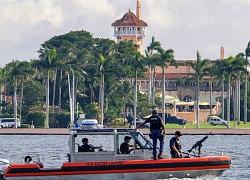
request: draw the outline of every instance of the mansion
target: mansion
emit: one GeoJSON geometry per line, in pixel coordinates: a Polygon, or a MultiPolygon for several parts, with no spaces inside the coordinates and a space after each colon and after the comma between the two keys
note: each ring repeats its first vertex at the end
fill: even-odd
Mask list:
{"type": "MultiPolygon", "coordinates": [[[[172,109],[170,113],[185,118],[189,121],[195,121],[194,104],[195,98],[196,86],[195,82],[190,75],[195,70],[186,66],[185,62],[191,60],[177,60],[177,68],[174,66],[170,66],[165,69],[165,93],[168,98],[165,98],[166,103],[173,103],[173,98],[176,106],[177,110],[172,109]]],[[[141,4],[140,0],[137,0],[136,11],[136,15],[130,10],[121,18],[112,23],[111,25],[114,29],[114,35],[117,39],[117,43],[127,40],[132,40],[138,47],[138,51],[142,54],[142,48],[143,40],[146,36],[146,29],[149,25],[141,19],[141,4]]],[[[209,77],[204,77],[200,85],[200,89],[199,93],[200,97],[200,104],[199,108],[203,110],[200,115],[201,121],[206,121],[207,116],[210,114],[210,81],[209,77]]],[[[212,97],[211,99],[213,111],[212,114],[219,115],[221,112],[220,104],[217,99],[221,97],[221,88],[219,82],[215,80],[212,85],[212,97]]],[[[141,92],[147,93],[149,88],[149,74],[146,74],[146,79],[138,79],[137,84],[141,92]]],[[[154,86],[159,90],[162,86],[162,71],[161,67],[156,67],[156,71],[154,75],[155,78],[154,82],[154,86]]],[[[222,46],[221,51],[221,59],[224,59],[224,49],[222,46]]],[[[125,80],[121,80],[122,83],[125,80]]]]}

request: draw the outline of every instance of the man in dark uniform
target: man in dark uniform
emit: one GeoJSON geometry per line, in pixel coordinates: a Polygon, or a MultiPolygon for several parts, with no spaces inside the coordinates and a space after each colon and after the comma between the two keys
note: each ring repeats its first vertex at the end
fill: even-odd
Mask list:
{"type": "Polygon", "coordinates": [[[129,145],[131,137],[130,136],[126,136],[124,137],[124,141],[120,146],[120,150],[121,154],[130,154],[130,152],[134,150],[134,148],[130,149],[130,147],[134,147],[134,145],[130,145],[130,143],[129,145]]]}
{"type": "Polygon", "coordinates": [[[162,155],[164,146],[164,145],[165,127],[160,116],[159,116],[157,111],[155,110],[152,111],[152,116],[151,116],[147,119],[141,125],[136,128],[135,127],[135,131],[139,128],[146,124],[146,123],[150,123],[150,138],[152,139],[153,143],[153,159],[157,160],[156,159],[156,157],[157,139],[160,141],[160,148],[158,156],[158,159],[163,159],[162,155]]]}
{"type": "Polygon", "coordinates": [[[95,147],[91,145],[88,144],[88,139],[87,138],[83,138],[82,141],[83,145],[78,148],[78,151],[81,152],[94,152],[94,149],[99,149],[99,151],[102,146],[95,147]]]}
{"type": "Polygon", "coordinates": [[[173,158],[179,158],[183,157],[181,150],[181,144],[179,139],[182,134],[180,131],[176,131],[175,134],[175,136],[170,139],[170,148],[171,152],[170,150],[171,156],[173,158]]]}

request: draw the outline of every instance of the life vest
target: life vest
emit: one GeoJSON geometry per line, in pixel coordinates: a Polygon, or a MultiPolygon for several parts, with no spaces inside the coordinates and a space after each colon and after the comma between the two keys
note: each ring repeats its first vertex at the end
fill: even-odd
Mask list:
{"type": "Polygon", "coordinates": [[[160,117],[157,115],[152,115],[152,117],[151,115],[149,119],[150,125],[150,132],[152,132],[152,130],[161,130],[162,127],[161,122],[162,121],[160,117]]]}
{"type": "Polygon", "coordinates": [[[94,152],[94,147],[91,145],[87,144],[83,144],[83,145],[78,147],[78,152],[94,152]]]}
{"type": "Polygon", "coordinates": [[[170,144],[171,154],[174,154],[177,153],[173,150],[172,145],[174,143],[177,150],[180,151],[181,149],[181,144],[179,140],[180,139],[178,139],[175,137],[174,137],[170,140],[170,144]]]}

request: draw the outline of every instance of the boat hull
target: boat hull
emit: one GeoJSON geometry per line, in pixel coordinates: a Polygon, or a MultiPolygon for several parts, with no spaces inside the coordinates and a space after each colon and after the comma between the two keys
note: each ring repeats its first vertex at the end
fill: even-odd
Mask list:
{"type": "Polygon", "coordinates": [[[230,158],[225,156],[221,157],[214,157],[192,158],[173,159],[153,160],[142,160],[120,161],[95,162],[73,163],[64,163],[61,168],[40,168],[35,164],[11,165],[7,170],[5,176],[6,180],[35,179],[41,179],[62,180],[66,179],[83,180],[121,180],[153,180],[173,178],[192,178],[204,176],[214,177],[219,176],[222,172],[230,167],[231,162],[230,158]]]}
{"type": "Polygon", "coordinates": [[[222,174],[225,169],[221,169],[219,170],[210,170],[194,171],[190,171],[174,172],[176,171],[170,172],[159,172],[131,173],[127,173],[107,174],[102,174],[82,175],[71,175],[51,176],[32,176],[26,177],[28,176],[20,177],[9,177],[5,179],[8,180],[35,180],[33,179],[40,180],[70,180],[122,180],[153,180],[175,178],[186,178],[207,177],[207,179],[211,179],[212,177],[216,177],[222,174]]]}

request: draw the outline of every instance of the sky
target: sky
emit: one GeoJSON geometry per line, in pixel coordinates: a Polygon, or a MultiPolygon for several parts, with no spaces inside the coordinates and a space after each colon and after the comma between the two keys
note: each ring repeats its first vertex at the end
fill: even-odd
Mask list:
{"type": "MultiPolygon", "coordinates": [[[[223,45],[225,49],[225,57],[236,54],[240,52],[244,52],[247,45],[250,40],[250,0],[141,0],[142,14],[142,20],[148,23],[147,34],[143,41],[144,50],[151,40],[152,36],[155,36],[156,40],[160,41],[164,49],[174,49],[175,59],[180,60],[196,59],[196,52],[199,51],[203,59],[216,59],[220,58],[220,49],[223,45]]],[[[22,60],[29,60],[33,58],[38,58],[38,51],[42,43],[56,35],[61,35],[71,31],[84,30],[91,32],[94,37],[115,39],[113,35],[113,29],[110,25],[116,20],[121,19],[124,14],[130,9],[135,13],[136,5],[136,0],[33,0],[0,0],[0,65],[3,66],[15,59],[22,60]]]]}

